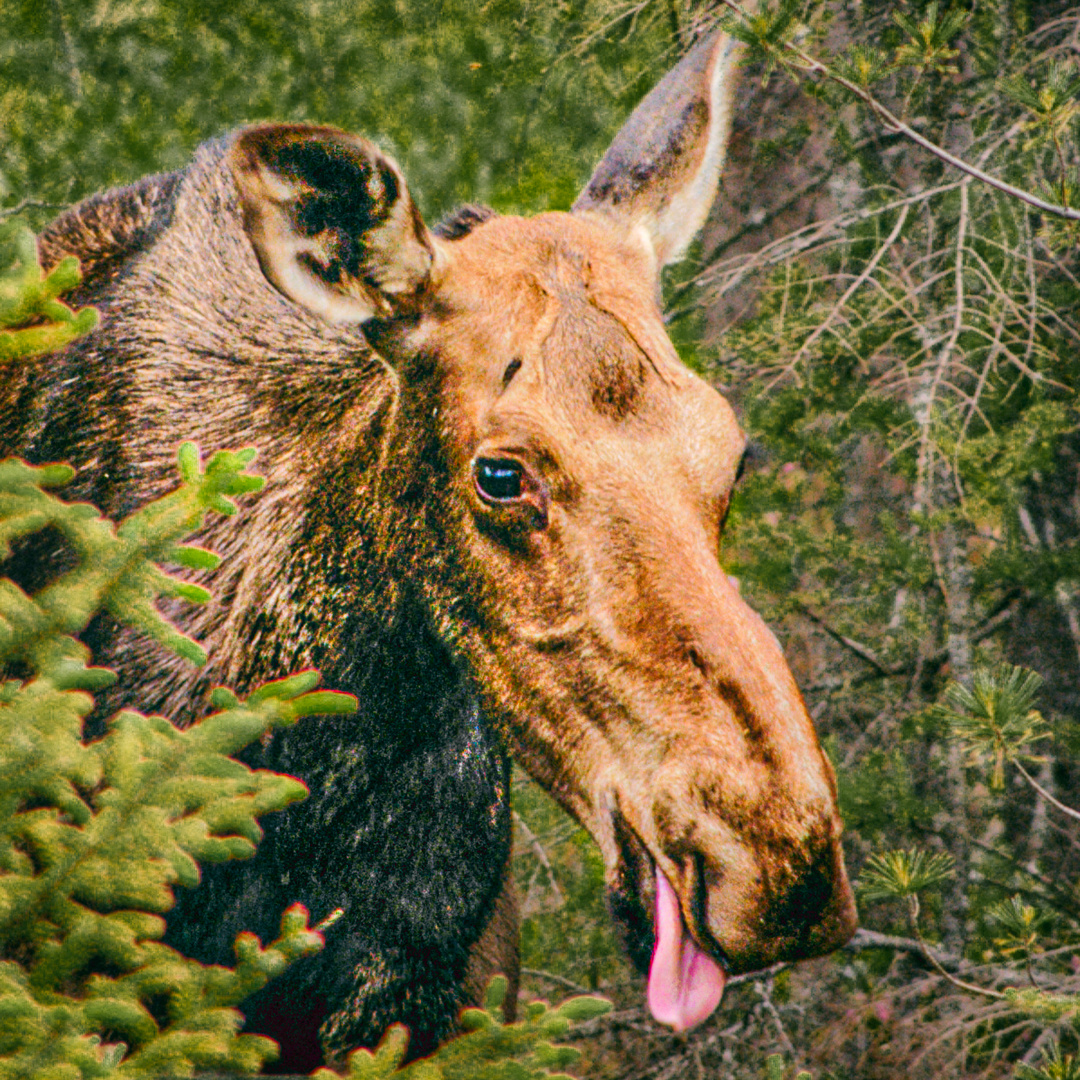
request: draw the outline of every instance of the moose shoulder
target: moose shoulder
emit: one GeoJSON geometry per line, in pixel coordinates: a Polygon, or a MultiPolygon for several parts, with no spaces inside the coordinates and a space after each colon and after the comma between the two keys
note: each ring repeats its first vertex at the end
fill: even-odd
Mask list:
{"type": "MultiPolygon", "coordinates": [[[[200,538],[227,557],[209,578],[215,605],[174,615],[210,651],[206,668],[196,672],[102,619],[86,635],[99,661],[117,667],[130,700],[183,720],[201,712],[211,685],[248,686],[311,665],[360,700],[359,716],[312,721],[253,751],[252,760],[302,777],[309,800],[267,821],[267,836],[251,862],[210,869],[170,918],[169,939],[204,961],[225,961],[239,929],[271,934],[285,905],[300,899],[318,921],[340,908],[323,952],[298,964],[246,1007],[249,1027],[278,1037],[289,1070],[375,1042],[389,1022],[406,1022],[421,1053],[446,1035],[492,971],[516,971],[515,907],[509,886],[509,752],[589,830],[604,855],[612,910],[631,956],[648,975],[648,1002],[656,1018],[682,1029],[710,1015],[730,974],[832,950],[852,933],[855,912],[843,865],[833,776],[775,638],[739,596],[718,562],[718,540],[745,441],[726,401],[678,361],[657,309],[658,271],[693,239],[715,194],[730,110],[730,42],[715,37],[699,44],[637,108],[571,212],[520,219],[468,208],[432,231],[423,224],[396,164],[363,139],[323,127],[260,125],[201,147],[188,169],[90,199],[59,218],[40,240],[45,264],[74,252],[87,274],[78,301],[100,307],[101,328],[4,389],[0,451],[78,465],[82,494],[117,516],[168,488],[177,442],[257,447],[267,491],[200,538]]],[[[39,550],[11,569],[29,580],[48,564],[39,550]]]]}

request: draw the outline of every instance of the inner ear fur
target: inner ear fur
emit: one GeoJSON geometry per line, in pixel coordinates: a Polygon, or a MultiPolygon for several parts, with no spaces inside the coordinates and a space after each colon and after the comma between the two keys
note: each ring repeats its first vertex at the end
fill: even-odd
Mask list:
{"type": "Polygon", "coordinates": [[[266,277],[285,295],[331,323],[357,323],[376,316],[385,317],[409,306],[427,283],[435,253],[432,239],[416,209],[397,164],[367,140],[332,128],[303,125],[263,125],[242,132],[231,147],[229,163],[239,189],[245,226],[266,277]]]}
{"type": "Polygon", "coordinates": [[[640,103],[615,138],[574,205],[573,212],[599,214],[646,242],[660,267],[678,259],[703,225],[715,197],[730,131],[739,43],[718,31],[699,41],[640,103]]]}

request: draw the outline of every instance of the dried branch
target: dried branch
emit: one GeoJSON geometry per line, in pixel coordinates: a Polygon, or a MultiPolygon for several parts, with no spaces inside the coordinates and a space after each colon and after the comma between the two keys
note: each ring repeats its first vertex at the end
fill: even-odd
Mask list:
{"type": "MultiPolygon", "coordinates": [[[[1051,203],[989,174],[977,166],[965,161],[928,139],[896,116],[879,100],[868,91],[835,71],[823,62],[809,55],[791,41],[781,43],[783,50],[795,59],[799,69],[809,74],[819,75],[841,86],[867,105],[888,131],[902,135],[938,158],[972,178],[980,181],[1039,210],[1071,220],[1080,220],[1080,211],[1051,203]]],[[[721,4],[735,13],[747,24],[751,21],[742,6],[734,0],[720,0],[721,4]]]]}
{"type": "MultiPolygon", "coordinates": [[[[974,970],[983,972],[995,981],[1014,981],[1019,973],[1009,968],[987,965],[978,967],[956,954],[931,946],[918,936],[910,938],[882,933],[860,927],[852,938],[843,947],[845,951],[858,952],[868,949],[889,948],[899,952],[919,955],[926,959],[937,972],[951,982],[957,982],[966,989],[970,985],[957,980],[947,969],[946,964],[962,974],[974,970]]],[[[975,991],[999,998],[1005,997],[999,992],[976,986],[975,991]]]]}
{"type": "Polygon", "coordinates": [[[578,995],[587,995],[595,992],[576,983],[562,976],[542,970],[525,967],[520,967],[520,974],[542,980],[578,995]]]}
{"type": "Polygon", "coordinates": [[[790,363],[792,367],[805,356],[810,348],[825,331],[829,329],[833,321],[855,293],[874,273],[879,263],[899,237],[907,218],[911,204],[901,207],[896,224],[885,241],[877,250],[864,269],[835,303],[826,316],[816,327],[799,349],[790,363]]]}
{"type": "Polygon", "coordinates": [[[881,660],[874,651],[867,646],[839,632],[826,622],[823,618],[801,602],[797,602],[797,608],[810,620],[832,638],[859,658],[873,666],[881,675],[887,677],[897,674],[893,667],[881,660]]]}
{"type": "Polygon", "coordinates": [[[565,905],[565,898],[558,883],[552,865],[542,844],[517,811],[512,811],[513,822],[520,830],[530,848],[546,872],[552,891],[556,897],[559,906],[565,905]]]}
{"type": "Polygon", "coordinates": [[[786,1030],[779,1012],[772,998],[773,981],[770,977],[766,979],[760,979],[755,982],[755,989],[772,1020],[777,1032],[780,1041],[787,1055],[794,1059],[799,1056],[786,1030]]]}
{"type": "Polygon", "coordinates": [[[1014,759],[1013,763],[1026,781],[1042,798],[1072,819],[1080,822],[1080,812],[1073,809],[1062,803],[1032,777],[1019,760],[1014,759]]]}
{"type": "Polygon", "coordinates": [[[28,209],[62,210],[68,207],[70,203],[50,203],[26,197],[10,207],[0,208],[0,221],[19,214],[28,209]]]}

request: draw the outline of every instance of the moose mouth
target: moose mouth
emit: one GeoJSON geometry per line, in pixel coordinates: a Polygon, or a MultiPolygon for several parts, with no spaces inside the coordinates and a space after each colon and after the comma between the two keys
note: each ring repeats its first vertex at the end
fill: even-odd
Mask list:
{"type": "Polygon", "coordinates": [[[721,963],[700,946],[688,929],[677,893],[668,878],[621,816],[616,813],[616,829],[622,856],[616,875],[617,884],[609,894],[612,911],[624,932],[627,950],[638,968],[647,972],[647,1004],[654,1019],[679,1031],[685,1031],[701,1023],[713,1013],[722,998],[727,977],[721,963]],[[651,921],[648,915],[648,898],[642,895],[649,885],[653,886],[651,921]]]}

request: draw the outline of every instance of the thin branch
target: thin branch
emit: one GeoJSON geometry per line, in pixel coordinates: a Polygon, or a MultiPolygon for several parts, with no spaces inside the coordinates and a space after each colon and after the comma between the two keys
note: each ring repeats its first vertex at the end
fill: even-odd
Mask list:
{"type": "MultiPolygon", "coordinates": [[[[920,955],[926,959],[937,972],[950,981],[956,981],[966,988],[970,985],[958,980],[945,969],[946,964],[961,972],[974,966],[958,955],[931,946],[920,937],[910,938],[882,933],[860,927],[852,938],[842,947],[847,951],[857,952],[873,948],[888,948],[901,952],[920,955]]],[[[1017,978],[1017,972],[1008,968],[987,966],[980,969],[996,981],[1011,981],[1017,978]]],[[[977,992],[984,993],[999,999],[1005,996],[986,988],[974,987],[977,992]]]]}
{"type": "Polygon", "coordinates": [[[516,811],[512,811],[513,821],[521,831],[531,849],[547,873],[550,886],[557,899],[559,906],[565,905],[565,898],[560,888],[550,861],[543,846],[524,820],[516,811]]]}
{"type": "Polygon", "coordinates": [[[798,609],[810,620],[832,638],[862,660],[872,665],[881,675],[886,677],[896,674],[895,669],[880,659],[874,651],[867,646],[842,634],[829,625],[824,619],[801,602],[797,602],[798,609]]]}
{"type": "Polygon", "coordinates": [[[814,221],[775,240],[748,256],[735,256],[708,267],[694,279],[694,283],[703,287],[714,285],[709,298],[723,296],[755,270],[778,264],[819,244],[843,242],[847,228],[872,217],[916,203],[927,201],[936,196],[956,189],[961,182],[955,181],[923,190],[878,206],[866,207],[822,221],[814,221]]]}
{"type": "Polygon", "coordinates": [[[896,224],[889,235],[860,274],[845,291],[822,321],[821,320],[790,362],[791,368],[804,357],[815,342],[831,325],[835,317],[841,312],[848,301],[854,294],[873,274],[881,260],[897,240],[908,216],[910,205],[906,205],[901,208],[896,224]]]}
{"type": "Polygon", "coordinates": [[[771,977],[763,980],[758,980],[755,984],[755,990],[761,999],[773,1022],[784,1050],[791,1058],[796,1059],[798,1055],[775,1004],[772,999],[773,981],[771,977]]]}
{"type": "Polygon", "coordinates": [[[1006,1000],[1006,995],[1000,991],[982,987],[958,978],[950,973],[940,964],[922,938],[917,926],[913,929],[922,948],[923,954],[930,963],[949,983],[962,990],[996,1000],[1006,1000]]]}
{"type": "MultiPolygon", "coordinates": [[[[890,678],[907,676],[921,666],[932,670],[944,664],[949,658],[948,647],[942,647],[932,654],[891,665],[886,664],[878,658],[873,662],[868,655],[860,657],[875,666],[875,672],[846,678],[824,679],[806,686],[806,692],[837,689],[846,685],[855,686],[882,677],[890,678]]],[[[999,606],[971,635],[972,644],[977,644],[994,633],[1013,618],[1017,612],[1020,594],[1020,590],[1010,590],[999,606]]],[[[841,643],[850,648],[854,646],[859,647],[860,643],[846,640],[841,643]]],[[[867,646],[861,646],[874,656],[867,646]]],[[[829,632],[828,628],[822,623],[822,628],[829,632]]]]}
{"type": "Polygon", "coordinates": [[[1014,758],[1013,763],[1027,782],[1039,795],[1056,808],[1074,820],[1080,821],[1080,813],[1064,804],[1058,800],[1032,777],[1018,760],[1014,758]]]}
{"type": "Polygon", "coordinates": [[[588,995],[595,992],[584,987],[562,976],[542,970],[525,967],[520,967],[521,975],[528,976],[542,980],[578,995],[588,995]]]}
{"type": "Polygon", "coordinates": [[[0,209],[0,220],[17,215],[28,209],[62,210],[68,207],[70,203],[49,203],[27,197],[10,207],[0,209]]]}
{"type": "MultiPolygon", "coordinates": [[[[925,137],[900,119],[868,91],[833,70],[829,66],[806,53],[791,42],[783,42],[781,47],[798,61],[800,69],[810,74],[817,74],[843,87],[867,105],[889,131],[901,134],[947,164],[984,183],[1039,210],[1072,220],[1080,220],[1080,211],[1054,204],[995,177],[951,153],[925,137]]],[[[737,0],[720,0],[721,4],[737,14],[748,25],[749,17],[737,0]]]]}

